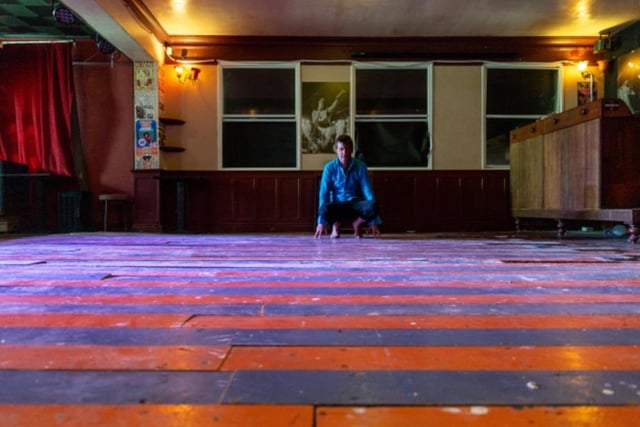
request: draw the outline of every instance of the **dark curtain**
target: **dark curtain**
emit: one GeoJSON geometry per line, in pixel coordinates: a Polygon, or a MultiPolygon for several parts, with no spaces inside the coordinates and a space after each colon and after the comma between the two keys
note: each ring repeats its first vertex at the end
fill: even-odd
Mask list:
{"type": "Polygon", "coordinates": [[[6,45],[0,49],[0,160],[26,164],[30,173],[47,173],[66,176],[73,176],[73,165],[71,131],[72,127],[71,117],[73,98],[73,89],[71,43],[54,44],[24,45],[6,45]]]}

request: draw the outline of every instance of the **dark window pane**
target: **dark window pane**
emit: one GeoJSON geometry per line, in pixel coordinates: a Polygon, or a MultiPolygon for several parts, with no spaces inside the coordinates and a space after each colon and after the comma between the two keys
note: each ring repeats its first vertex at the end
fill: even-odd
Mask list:
{"type": "Polygon", "coordinates": [[[224,137],[223,150],[223,167],[296,167],[296,124],[292,122],[257,122],[223,122],[223,133],[224,137]]]}
{"type": "Polygon", "coordinates": [[[504,166],[509,164],[510,131],[518,127],[525,125],[534,121],[533,119],[520,118],[508,119],[497,119],[487,119],[486,143],[486,161],[487,165],[498,166],[504,166]]]}
{"type": "Polygon", "coordinates": [[[223,68],[224,114],[240,114],[249,115],[272,114],[295,114],[295,70],[291,69],[223,68]]]}
{"type": "Polygon", "coordinates": [[[381,114],[427,114],[427,71],[423,69],[417,70],[390,70],[368,69],[357,69],[356,74],[356,114],[364,115],[381,114]]]}
{"type": "Polygon", "coordinates": [[[488,70],[487,87],[487,114],[515,115],[531,114],[546,115],[555,112],[558,70],[533,69],[490,69],[488,70]]]}
{"type": "Polygon", "coordinates": [[[391,167],[428,166],[430,150],[430,142],[427,123],[423,122],[358,122],[356,126],[356,157],[364,161],[368,166],[391,167]]]}

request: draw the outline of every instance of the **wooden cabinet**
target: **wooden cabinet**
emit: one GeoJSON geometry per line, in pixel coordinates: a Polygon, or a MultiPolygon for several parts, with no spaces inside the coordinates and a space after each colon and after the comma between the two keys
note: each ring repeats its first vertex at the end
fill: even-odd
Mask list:
{"type": "Polygon", "coordinates": [[[560,233],[564,233],[562,219],[573,219],[622,222],[629,226],[631,240],[637,240],[637,226],[640,219],[640,118],[633,116],[624,102],[616,99],[601,99],[565,112],[553,115],[512,131],[510,148],[511,164],[510,178],[512,213],[515,218],[552,218],[558,220],[560,233]]]}

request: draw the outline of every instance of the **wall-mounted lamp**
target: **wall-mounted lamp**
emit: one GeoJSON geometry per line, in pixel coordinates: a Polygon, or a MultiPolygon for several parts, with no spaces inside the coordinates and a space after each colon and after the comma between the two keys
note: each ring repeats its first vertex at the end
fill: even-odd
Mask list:
{"type": "Polygon", "coordinates": [[[59,2],[52,2],[52,14],[54,18],[58,23],[67,24],[72,24],[76,22],[76,17],[74,13],[70,9],[59,2]]]}
{"type": "Polygon", "coordinates": [[[588,70],[588,61],[581,61],[576,64],[579,71],[580,71],[583,78],[586,79],[589,77],[590,73],[588,70]]]}
{"type": "Polygon", "coordinates": [[[198,78],[201,71],[201,69],[194,67],[187,66],[179,64],[174,67],[178,81],[182,84],[190,80],[193,85],[198,78]]]}

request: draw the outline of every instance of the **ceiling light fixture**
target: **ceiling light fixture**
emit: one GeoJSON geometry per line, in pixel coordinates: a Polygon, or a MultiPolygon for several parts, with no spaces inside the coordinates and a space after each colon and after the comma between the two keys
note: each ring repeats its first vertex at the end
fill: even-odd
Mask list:
{"type": "Polygon", "coordinates": [[[74,24],[76,21],[76,17],[74,13],[70,9],[59,2],[53,2],[52,7],[52,14],[56,22],[64,24],[74,24]]]}

